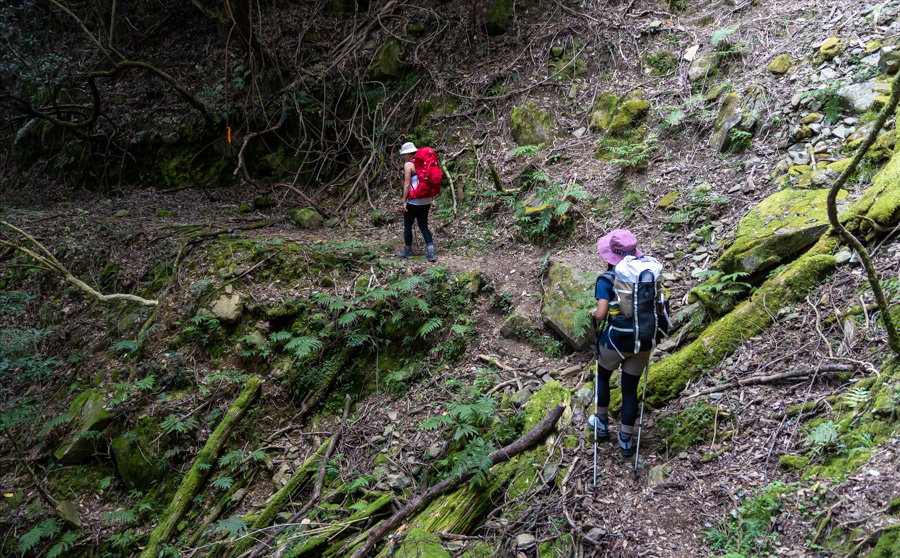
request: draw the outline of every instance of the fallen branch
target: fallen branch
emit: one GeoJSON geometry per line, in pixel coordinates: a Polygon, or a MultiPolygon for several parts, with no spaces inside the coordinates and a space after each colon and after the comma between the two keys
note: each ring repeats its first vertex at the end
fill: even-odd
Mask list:
{"type": "MultiPolygon", "coordinates": [[[[737,387],[773,383],[781,380],[810,375],[815,373],[816,369],[802,369],[765,376],[752,377],[730,382],[706,389],[687,397],[696,397],[716,393],[737,387]]],[[[849,364],[826,364],[818,368],[818,372],[852,372],[856,366],[849,364]]]]}
{"type": "Polygon", "coordinates": [[[160,517],[160,521],[152,532],[140,558],[157,558],[163,545],[167,542],[190,507],[194,498],[202,488],[221,451],[230,439],[231,434],[255,400],[261,389],[262,381],[258,376],[248,381],[244,390],[229,408],[224,418],[209,438],[204,447],[198,454],[191,468],[184,478],[177,492],[167,508],[160,517]]]}
{"type": "Polygon", "coordinates": [[[513,369],[499,362],[499,360],[495,357],[490,356],[488,355],[481,354],[477,355],[478,360],[479,359],[490,365],[500,369],[509,371],[513,369]]]}
{"type": "Polygon", "coordinates": [[[293,191],[302,197],[306,203],[307,203],[312,207],[319,213],[327,218],[331,218],[333,215],[329,212],[321,207],[305,194],[297,188],[291,184],[281,183],[283,184],[275,184],[275,187],[281,187],[289,189],[293,191]]]}
{"type": "Polygon", "coordinates": [[[489,170],[495,189],[503,194],[515,194],[519,192],[521,188],[509,189],[504,188],[502,181],[497,170],[494,165],[492,160],[488,160],[488,164],[489,170]]]}
{"type": "Polygon", "coordinates": [[[227,234],[235,231],[248,230],[253,230],[267,227],[273,224],[280,219],[274,218],[254,223],[248,225],[231,227],[223,229],[219,229],[211,231],[198,232],[187,235],[191,242],[195,242],[199,239],[216,236],[223,234],[227,234]]]}
{"type": "Polygon", "coordinates": [[[146,306],[158,306],[158,301],[146,299],[135,295],[125,294],[116,294],[104,295],[76,277],[44,246],[29,234],[5,221],[0,221],[0,225],[8,227],[26,239],[34,248],[29,248],[14,242],[0,238],[0,246],[4,246],[23,253],[29,256],[38,262],[40,268],[55,274],[59,276],[92,297],[102,302],[109,302],[119,300],[137,303],[146,306]]]}
{"type": "MultiPolygon", "coordinates": [[[[342,423],[333,436],[323,457],[319,470],[316,485],[307,503],[288,520],[288,523],[295,523],[313,507],[318,501],[320,497],[326,475],[326,469],[328,461],[334,452],[346,427],[348,417],[350,409],[351,401],[350,395],[345,395],[345,405],[342,423]]],[[[268,549],[268,544],[275,535],[273,534],[260,540],[256,547],[248,558],[255,558],[262,552],[268,549]]]]}
{"type": "MultiPolygon", "coordinates": [[[[455,475],[448,478],[424,492],[412,500],[377,528],[372,530],[365,541],[349,558],[361,558],[371,551],[377,542],[388,533],[395,529],[412,514],[428,505],[440,495],[469,481],[479,471],[470,469],[466,469],[455,475]]],[[[489,454],[491,466],[505,462],[535,445],[552,431],[563,412],[564,406],[558,405],[553,409],[530,431],[520,439],[507,446],[489,454]]]]}

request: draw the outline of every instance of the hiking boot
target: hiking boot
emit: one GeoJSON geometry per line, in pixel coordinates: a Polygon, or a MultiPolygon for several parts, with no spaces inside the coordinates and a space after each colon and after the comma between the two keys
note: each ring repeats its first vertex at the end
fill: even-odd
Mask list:
{"type": "Polygon", "coordinates": [[[608,415],[603,415],[591,414],[588,419],[588,424],[590,428],[596,432],[599,439],[607,439],[609,436],[608,415]]]}
{"type": "Polygon", "coordinates": [[[622,456],[626,458],[632,456],[634,452],[634,445],[631,434],[622,432],[619,432],[618,437],[618,442],[622,452],[622,456]]]}
{"type": "Polygon", "coordinates": [[[433,246],[428,246],[426,252],[426,259],[427,261],[432,262],[436,261],[436,257],[435,253],[434,248],[433,246]]]}
{"type": "Polygon", "coordinates": [[[406,247],[403,251],[396,253],[397,258],[411,258],[415,255],[410,247],[406,247]]]}

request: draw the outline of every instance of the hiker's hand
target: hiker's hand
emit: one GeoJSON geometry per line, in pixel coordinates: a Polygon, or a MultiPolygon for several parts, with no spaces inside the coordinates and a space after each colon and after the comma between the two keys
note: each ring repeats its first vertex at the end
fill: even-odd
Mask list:
{"type": "Polygon", "coordinates": [[[402,205],[401,213],[405,213],[407,211],[406,202],[403,202],[402,205]]]}

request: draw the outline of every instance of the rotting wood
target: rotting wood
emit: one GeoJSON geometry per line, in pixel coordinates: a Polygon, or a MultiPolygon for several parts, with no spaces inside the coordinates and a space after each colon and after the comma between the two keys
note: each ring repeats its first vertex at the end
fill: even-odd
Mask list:
{"type": "Polygon", "coordinates": [[[193,465],[182,481],[181,485],[166,510],[161,514],[159,522],[150,535],[149,539],[140,556],[142,558],[157,558],[161,548],[169,539],[184,515],[189,509],[195,496],[199,493],[220,453],[230,439],[231,433],[240,422],[246,412],[256,399],[261,389],[262,381],[259,377],[253,377],[248,381],[244,390],[229,408],[223,419],[207,441],[202,450],[198,453],[193,465]]]}
{"type": "MultiPolygon", "coordinates": [[[[816,372],[816,369],[801,369],[765,376],[747,378],[715,386],[701,391],[695,394],[689,395],[689,397],[696,397],[724,391],[731,388],[754,385],[772,383],[780,380],[812,375],[816,372]]],[[[826,364],[818,367],[818,372],[852,372],[856,366],[849,364],[826,364]]]]}
{"type": "Polygon", "coordinates": [[[509,194],[509,195],[518,193],[522,188],[508,189],[504,188],[502,181],[497,170],[494,165],[492,160],[488,160],[488,164],[489,170],[495,189],[503,194],[509,194]]]}
{"type": "MultiPolygon", "coordinates": [[[[328,461],[333,454],[337,446],[346,427],[351,404],[351,398],[348,393],[345,397],[345,406],[341,425],[332,437],[322,460],[318,473],[316,485],[307,503],[288,520],[288,523],[294,523],[309,511],[310,508],[317,503],[321,495],[326,475],[326,469],[328,461]]],[[[269,543],[276,536],[273,534],[260,540],[255,549],[250,553],[249,558],[255,558],[262,552],[269,548],[269,543]]]]}
{"type": "Polygon", "coordinates": [[[273,218],[247,225],[231,227],[212,231],[198,232],[187,235],[191,242],[196,242],[201,239],[230,233],[236,231],[253,230],[268,227],[281,219],[273,218]]]}
{"type": "MultiPolygon", "coordinates": [[[[369,552],[381,538],[396,528],[413,513],[421,509],[449,489],[457,487],[471,479],[477,471],[466,469],[452,477],[448,478],[429,489],[412,500],[377,528],[372,531],[365,542],[352,554],[350,558],[361,558],[369,552]]],[[[507,446],[489,454],[492,466],[505,462],[533,446],[549,434],[555,426],[563,412],[565,406],[557,405],[530,431],[520,439],[507,446]]]]}
{"type": "Polygon", "coordinates": [[[199,541],[207,527],[213,522],[217,520],[219,516],[225,508],[233,503],[231,499],[245,484],[252,484],[255,473],[250,476],[249,483],[246,478],[242,477],[237,480],[210,512],[188,540],[186,544],[187,547],[192,547],[199,541]]]}

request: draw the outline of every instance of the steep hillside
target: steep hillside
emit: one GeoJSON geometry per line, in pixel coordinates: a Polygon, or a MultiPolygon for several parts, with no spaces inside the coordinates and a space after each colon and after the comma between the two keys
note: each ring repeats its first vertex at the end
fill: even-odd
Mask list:
{"type": "MultiPolygon", "coordinates": [[[[828,223],[827,189],[852,168],[837,198],[841,223],[865,246],[894,316],[900,322],[900,152],[895,143],[900,91],[900,8],[889,3],[629,3],[509,1],[333,2],[245,7],[233,3],[82,5],[15,3],[0,10],[4,54],[4,161],[0,211],[0,464],[3,556],[304,556],[527,556],[900,556],[899,365],[860,257],[828,223]],[[676,328],[651,357],[638,460],[624,460],[613,443],[595,445],[585,419],[592,412],[594,365],[589,317],[596,275],[606,269],[596,239],[617,227],[633,230],[643,251],[662,259],[676,328]],[[444,171],[444,191],[430,212],[438,262],[426,262],[418,230],[412,260],[401,260],[400,144],[407,141],[436,148],[444,171]],[[56,80],[28,81],[53,67],[56,80]]],[[[621,395],[613,390],[613,432],[621,395]]]]}

